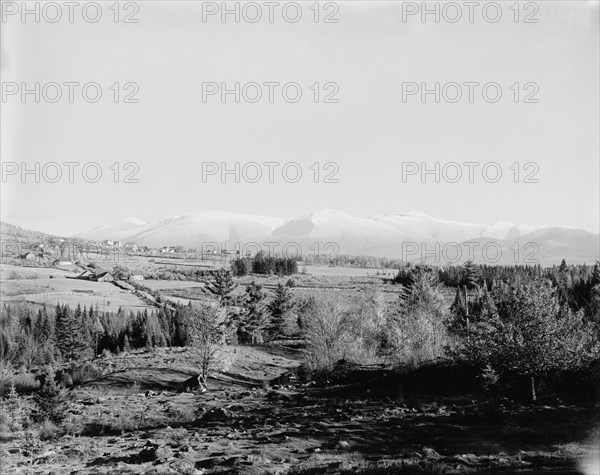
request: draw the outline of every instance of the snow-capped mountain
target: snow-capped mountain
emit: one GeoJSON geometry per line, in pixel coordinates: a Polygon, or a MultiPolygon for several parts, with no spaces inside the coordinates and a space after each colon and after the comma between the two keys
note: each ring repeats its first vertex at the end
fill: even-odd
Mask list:
{"type": "Polygon", "coordinates": [[[140,229],[149,224],[140,219],[133,217],[128,217],[119,221],[103,225],[86,232],[74,236],[80,238],[97,240],[106,239],[121,240],[125,239],[133,233],[135,229],[140,229]]]}
{"type": "MultiPolygon", "coordinates": [[[[495,248],[487,254],[494,256],[494,251],[501,250],[502,258],[497,263],[522,263],[525,256],[535,254],[542,264],[558,262],[563,258],[574,258],[578,262],[593,262],[599,255],[599,236],[586,231],[563,227],[540,227],[504,222],[487,225],[441,220],[416,211],[361,217],[356,217],[340,211],[327,209],[287,219],[213,211],[195,211],[179,216],[172,216],[149,224],[133,217],[95,228],[76,237],[98,240],[111,239],[155,247],[174,245],[196,248],[215,243],[230,250],[255,243],[268,250],[266,243],[276,243],[275,250],[281,250],[284,245],[292,243],[306,252],[317,248],[321,250],[327,245],[338,253],[399,258],[407,258],[407,248],[414,250],[415,246],[426,251],[441,246],[467,243],[480,249],[487,245],[495,248]]],[[[472,256],[476,262],[483,260],[476,254],[472,256]]],[[[419,260],[420,255],[413,255],[413,260],[419,260]]]]}

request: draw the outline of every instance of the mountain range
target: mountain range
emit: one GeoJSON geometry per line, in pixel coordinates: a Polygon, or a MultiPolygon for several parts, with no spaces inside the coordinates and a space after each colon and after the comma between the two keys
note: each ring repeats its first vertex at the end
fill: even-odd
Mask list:
{"type": "Polygon", "coordinates": [[[291,218],[282,218],[201,210],[148,223],[132,217],[98,227],[73,237],[95,240],[111,239],[153,247],[182,245],[187,248],[200,249],[204,246],[217,246],[228,249],[250,249],[250,243],[256,243],[267,252],[269,248],[279,252],[287,245],[287,253],[292,255],[299,246],[303,253],[342,254],[397,258],[409,261],[425,261],[443,264],[464,261],[470,258],[478,263],[505,264],[532,264],[553,265],[565,258],[569,263],[592,263],[599,258],[600,236],[584,230],[557,226],[548,227],[500,222],[490,225],[475,224],[441,220],[416,211],[378,215],[362,218],[334,210],[327,209],[291,218]]]}

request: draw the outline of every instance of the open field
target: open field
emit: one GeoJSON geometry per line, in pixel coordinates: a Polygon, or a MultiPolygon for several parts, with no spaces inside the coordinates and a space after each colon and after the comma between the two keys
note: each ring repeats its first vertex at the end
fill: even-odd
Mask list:
{"type": "Polygon", "coordinates": [[[305,268],[307,274],[318,276],[379,276],[394,277],[398,271],[394,269],[382,269],[366,268],[350,267],[328,266],[310,265],[305,268]]]}
{"type": "Polygon", "coordinates": [[[73,279],[82,272],[67,272],[59,269],[22,267],[3,264],[0,268],[1,297],[2,302],[24,302],[54,307],[57,303],[68,304],[72,307],[79,305],[89,307],[98,305],[99,309],[116,312],[121,307],[127,311],[142,310],[149,307],[131,292],[120,289],[109,282],[97,282],[73,279]]]}
{"type": "Polygon", "coordinates": [[[139,283],[153,290],[164,290],[166,291],[176,289],[196,288],[200,288],[205,286],[205,284],[200,282],[186,281],[177,281],[159,280],[147,279],[139,283]]]}

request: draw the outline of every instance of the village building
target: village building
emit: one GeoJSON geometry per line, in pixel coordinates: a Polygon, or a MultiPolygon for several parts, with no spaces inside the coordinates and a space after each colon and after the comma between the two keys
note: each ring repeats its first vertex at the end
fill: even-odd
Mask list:
{"type": "Polygon", "coordinates": [[[93,280],[97,281],[98,282],[111,282],[115,280],[111,273],[109,272],[103,272],[95,275],[93,280]]]}
{"type": "Polygon", "coordinates": [[[25,252],[18,257],[23,260],[34,260],[36,256],[33,252],[25,252]]]}

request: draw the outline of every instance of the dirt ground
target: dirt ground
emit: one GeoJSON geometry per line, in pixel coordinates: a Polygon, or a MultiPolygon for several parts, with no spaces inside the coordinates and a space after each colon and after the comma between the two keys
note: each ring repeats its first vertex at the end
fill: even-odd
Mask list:
{"type": "Polygon", "coordinates": [[[3,473],[77,474],[328,473],[531,473],[598,474],[598,407],[523,405],[508,401],[484,405],[466,395],[436,399],[406,395],[391,379],[379,377],[377,385],[343,381],[302,382],[297,371],[300,361],[298,350],[284,344],[277,346],[235,347],[230,367],[209,380],[209,392],[178,392],[178,385],[196,373],[194,353],[182,348],[158,349],[151,353],[139,352],[97,360],[105,376],[66,391],[68,403],[64,428],[53,440],[46,440],[43,453],[33,460],[23,455],[17,434],[2,432],[3,473]]]}

